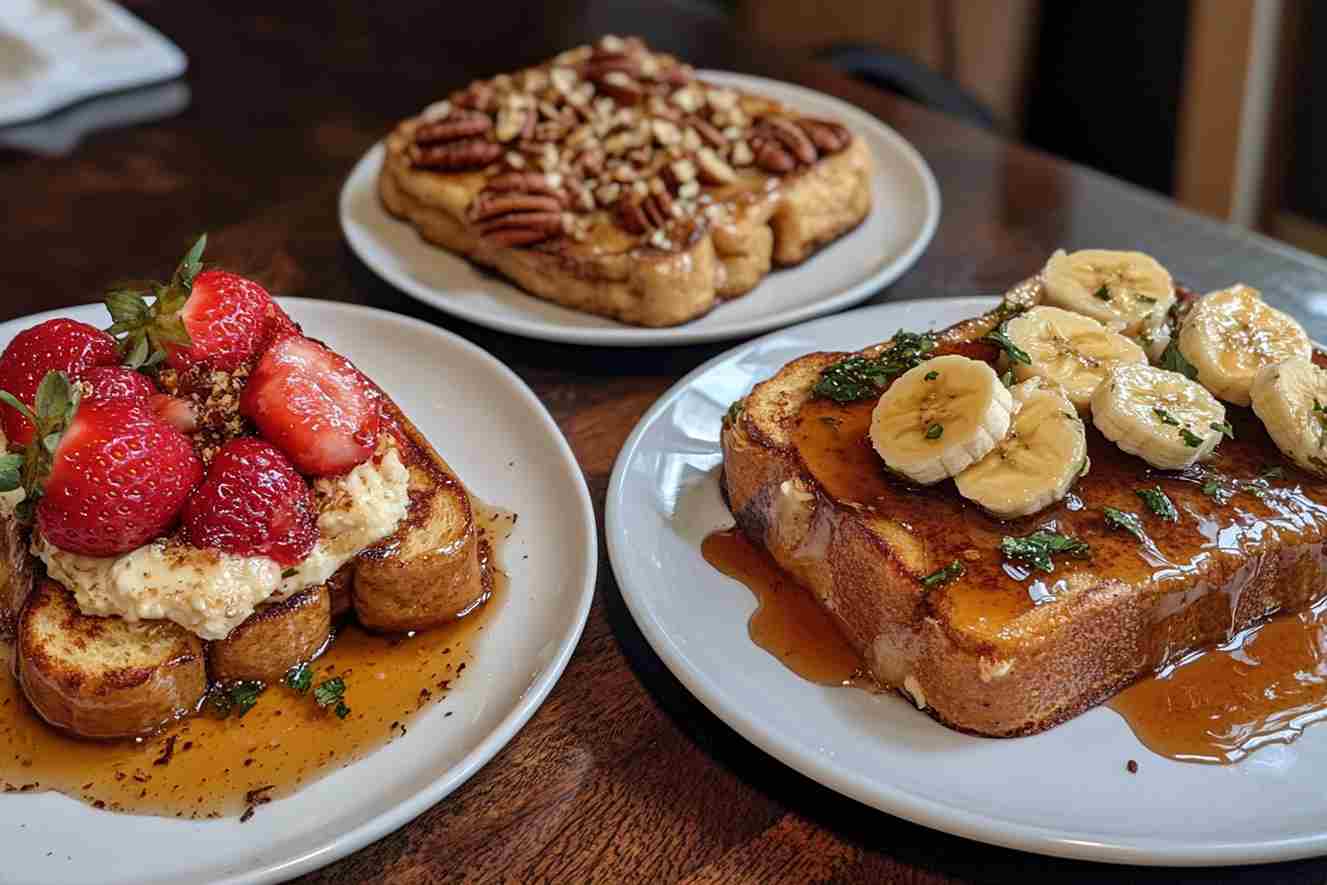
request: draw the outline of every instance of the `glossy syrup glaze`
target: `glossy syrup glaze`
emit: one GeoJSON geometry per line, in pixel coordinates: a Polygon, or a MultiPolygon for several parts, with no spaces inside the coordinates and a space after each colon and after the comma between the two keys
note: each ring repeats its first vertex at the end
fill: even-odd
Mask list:
{"type": "Polygon", "coordinates": [[[778,566],[766,551],[750,542],[738,528],[713,532],[702,542],[702,556],[716,569],[744,584],[756,597],[757,606],[748,623],[748,632],[754,642],[799,676],[817,684],[874,686],[874,682],[866,671],[860,658],[835,625],[830,617],[792,577],[778,566]]]}
{"type": "Polygon", "coordinates": [[[256,808],[349,765],[387,744],[407,737],[416,717],[445,702],[451,690],[472,660],[475,645],[504,601],[506,580],[498,565],[502,545],[515,521],[512,513],[476,506],[486,573],[491,579],[489,597],[453,624],[408,637],[373,636],[351,622],[342,623],[328,649],[312,665],[314,685],[334,676],[343,677],[350,714],[343,720],[316,705],[311,694],[301,696],[282,685],[269,686],[243,717],[216,718],[205,711],[141,740],[100,742],[69,737],[48,726],[29,706],[6,665],[0,677],[0,782],[6,792],[56,791],[100,808],[138,814],[188,818],[207,818],[238,815],[247,820],[256,808]]]}
{"type": "Polygon", "coordinates": [[[1192,655],[1121,692],[1107,704],[1124,718],[1140,741],[1152,751],[1177,760],[1221,764],[1237,762],[1264,745],[1295,741],[1307,726],[1327,717],[1327,605],[1320,603],[1308,611],[1276,616],[1265,624],[1243,631],[1221,647],[1192,655]]]}

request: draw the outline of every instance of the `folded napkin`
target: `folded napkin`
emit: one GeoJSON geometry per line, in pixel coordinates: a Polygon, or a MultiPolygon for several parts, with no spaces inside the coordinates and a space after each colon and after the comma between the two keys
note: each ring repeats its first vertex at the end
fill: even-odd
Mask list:
{"type": "Polygon", "coordinates": [[[187,67],[186,57],[174,44],[117,5],[103,0],[3,0],[0,4],[0,126],[45,115],[64,106],[101,93],[122,90],[179,76],[187,67]]]}

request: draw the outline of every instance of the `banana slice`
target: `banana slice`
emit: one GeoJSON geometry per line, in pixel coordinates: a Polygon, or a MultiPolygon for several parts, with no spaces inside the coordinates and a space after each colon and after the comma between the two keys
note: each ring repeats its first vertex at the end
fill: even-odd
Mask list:
{"type": "Polygon", "coordinates": [[[1142,252],[1091,249],[1067,253],[1058,249],[1050,258],[1042,272],[1046,303],[1091,317],[1130,336],[1161,327],[1176,298],[1171,274],[1152,257],[1142,252]]]}
{"type": "Polygon", "coordinates": [[[1077,479],[1088,471],[1088,463],[1085,426],[1071,402],[1060,389],[1045,384],[1043,379],[1034,377],[1011,388],[1012,397],[1017,406],[1010,434],[982,459],[954,477],[960,494],[999,518],[1008,519],[1034,514],[1064,497],[1077,479]]]}
{"type": "Polygon", "coordinates": [[[1261,368],[1295,357],[1309,358],[1312,354],[1310,340],[1302,326],[1288,314],[1264,304],[1258,291],[1240,283],[1230,288],[1206,294],[1194,305],[1180,329],[1178,343],[1180,353],[1197,369],[1199,381],[1219,398],[1244,407],[1250,404],[1250,389],[1254,376],[1261,368]]]}
{"type": "Polygon", "coordinates": [[[1078,411],[1085,412],[1095,389],[1114,366],[1126,363],[1147,364],[1147,356],[1138,344],[1091,318],[1055,307],[1037,306],[1008,321],[1005,327],[1005,335],[1030,356],[1031,365],[1015,361],[1010,364],[1016,380],[1022,381],[1039,376],[1051,384],[1058,384],[1078,411]]]}
{"type": "Polygon", "coordinates": [[[904,373],[891,384],[874,409],[870,431],[872,444],[887,466],[916,482],[927,485],[955,475],[990,452],[1008,431],[1014,406],[1011,395],[988,364],[955,354],[930,359],[904,373]]]}
{"type": "Polygon", "coordinates": [[[1123,450],[1160,469],[1182,469],[1209,455],[1222,438],[1225,425],[1225,408],[1202,386],[1179,373],[1146,365],[1129,364],[1114,367],[1093,395],[1091,405],[1093,422],[1100,432],[1123,450]]]}
{"type": "Polygon", "coordinates": [[[1327,372],[1307,358],[1295,357],[1283,362],[1263,367],[1256,374],[1250,390],[1252,407],[1274,442],[1286,457],[1305,470],[1320,476],[1327,476],[1327,372]]]}

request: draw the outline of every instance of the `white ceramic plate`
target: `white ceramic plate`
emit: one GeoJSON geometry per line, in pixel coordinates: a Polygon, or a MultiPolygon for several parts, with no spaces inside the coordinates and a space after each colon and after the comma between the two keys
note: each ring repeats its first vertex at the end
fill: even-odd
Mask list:
{"type": "Polygon", "coordinates": [[[733,524],[718,490],[720,420],[729,404],[793,358],[814,350],[853,350],[887,338],[898,328],[940,328],[990,308],[996,299],[968,298],[941,301],[889,303],[817,321],[746,343],[698,368],[662,397],[644,416],[618,458],[607,497],[607,538],[612,564],[630,611],[657,653],[677,677],[711,710],[758,747],[816,781],[868,805],[937,829],[1000,845],[1060,856],[1143,864],[1243,864],[1327,853],[1327,727],[1310,728],[1295,745],[1266,747],[1236,766],[1213,766],[1172,762],[1144,749],[1118,714],[1101,707],[1038,736],[1005,741],[971,737],[942,727],[897,696],[817,686],[800,679],[749,640],[746,623],[756,604],[748,589],[710,567],[699,555],[700,541],[713,530],[733,524]],[[1140,761],[1137,775],[1125,773],[1130,758],[1140,761]]]}
{"type": "Polygon", "coordinates": [[[934,234],[940,211],[939,189],[923,158],[899,135],[876,118],[844,102],[798,86],[757,77],[714,71],[701,71],[705,80],[766,94],[808,114],[841,120],[866,140],[874,156],[873,210],[862,225],[800,266],[771,273],[753,291],[692,322],[667,329],[643,329],[561,307],[522,292],[519,288],[455,255],[424,242],[409,225],[390,216],[381,206],[375,187],[383,156],[382,144],[375,146],[358,163],[340,193],[340,218],[350,246],[369,267],[394,286],[436,308],[484,326],[529,337],[581,344],[616,346],[678,345],[746,336],[816,316],[860,302],[896,279],[915,262],[934,234]]]}
{"type": "MultiPolygon", "coordinates": [[[[285,799],[267,805],[246,825],[234,819],[192,822],[100,812],[57,794],[0,796],[0,842],[5,883],[252,883],[284,880],[334,861],[404,825],[461,785],[507,743],[538,708],[562,672],[585,625],[596,577],[597,545],[593,511],[581,471],[558,428],[536,397],[512,372],[472,344],[422,322],[371,309],[303,299],[281,301],[306,332],[349,356],[402,406],[481,500],[516,511],[521,517],[501,556],[511,589],[476,649],[475,659],[446,700],[418,719],[406,737],[285,799]]],[[[101,307],[82,307],[0,324],[0,346],[38,320],[59,314],[105,326],[101,307]]]]}

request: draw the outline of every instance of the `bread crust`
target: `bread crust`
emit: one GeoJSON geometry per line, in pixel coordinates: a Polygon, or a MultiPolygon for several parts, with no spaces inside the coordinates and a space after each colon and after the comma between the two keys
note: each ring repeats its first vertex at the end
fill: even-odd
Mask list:
{"type": "Polygon", "coordinates": [[[327,645],[332,635],[331,596],[327,584],[305,591],[281,602],[262,605],[224,639],[207,645],[208,671],[213,680],[222,682],[250,680],[272,683],[280,680],[293,668],[314,659],[327,645]]]}
{"type": "Polygon", "coordinates": [[[195,712],[207,689],[203,641],[177,625],[167,621],[135,622],[82,615],[70,591],[46,578],[36,584],[19,620],[17,670],[21,686],[34,709],[50,724],[83,737],[102,738],[134,737],[151,733],[166,723],[195,712]]]}
{"type": "Polygon", "coordinates": [[[384,163],[378,179],[380,198],[388,211],[412,224],[424,239],[500,273],[533,295],[572,308],[641,326],[668,327],[697,319],[721,301],[750,292],[772,268],[796,265],[861,223],[870,210],[872,159],[864,140],[854,135],[845,150],[820,158],[813,165],[781,177],[750,172],[746,187],[720,199],[734,209],[729,221],[697,222],[686,242],[674,250],[660,250],[625,234],[589,248],[563,237],[529,248],[494,247],[465,221],[465,209],[483,184],[483,177],[474,173],[444,173],[415,168],[407,155],[419,118],[404,121],[387,137],[384,163]]]}
{"type": "MultiPolygon", "coordinates": [[[[792,438],[798,415],[822,369],[849,354],[815,353],[796,359],[748,394],[736,419],[726,421],[721,437],[724,460],[723,487],[739,527],[814,594],[881,683],[901,689],[932,716],[955,729],[994,737],[1036,733],[1084,712],[1155,669],[1201,647],[1215,644],[1277,611],[1301,609],[1322,595],[1327,564],[1323,543],[1327,522],[1312,520],[1299,531],[1254,527],[1242,536],[1238,552],[1212,550],[1170,577],[1162,569],[1145,579],[1127,581],[1103,575],[1091,566],[1067,570],[1052,604],[1032,605],[996,630],[979,626],[964,609],[964,601],[979,597],[985,588],[925,588],[919,579],[948,563],[935,561],[929,538],[962,527],[926,524],[925,508],[910,509],[907,523],[887,506],[871,510],[832,495],[811,469],[792,438]]],[[[939,348],[970,347],[1001,319],[995,313],[961,323],[939,334],[939,348]]],[[[1234,517],[1195,488],[1176,501],[1188,518],[1220,524],[1234,517]]],[[[1006,298],[1024,308],[1040,299],[1040,284],[1029,280],[1006,298]]],[[[1241,440],[1225,443],[1234,458],[1259,454],[1258,442],[1241,440]]],[[[1300,488],[1313,508],[1327,501],[1327,487],[1305,483],[1300,488]]],[[[1106,467],[1097,460],[1133,458],[1111,448],[1093,456],[1093,471],[1106,467]]],[[[934,486],[927,495],[957,494],[934,486]]]]}

